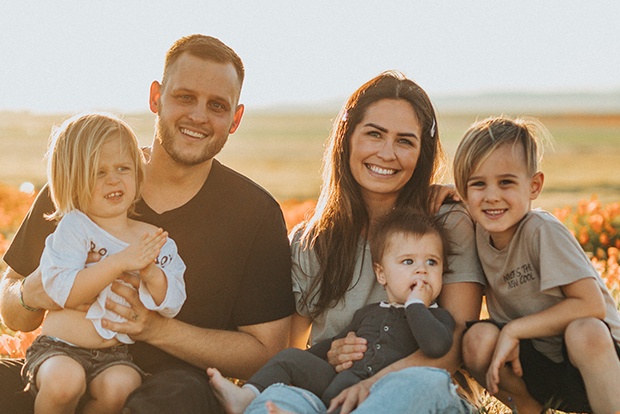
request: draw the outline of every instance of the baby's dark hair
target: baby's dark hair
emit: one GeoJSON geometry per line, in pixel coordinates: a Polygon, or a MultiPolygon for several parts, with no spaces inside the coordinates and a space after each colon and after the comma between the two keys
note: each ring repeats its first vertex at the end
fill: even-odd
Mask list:
{"type": "Polygon", "coordinates": [[[450,253],[450,245],[443,229],[440,223],[437,219],[429,217],[416,210],[408,208],[396,208],[383,217],[376,225],[370,239],[370,246],[373,263],[380,263],[385,252],[389,238],[396,233],[400,233],[419,238],[428,234],[436,234],[440,238],[442,246],[443,272],[449,272],[447,259],[450,253]]]}

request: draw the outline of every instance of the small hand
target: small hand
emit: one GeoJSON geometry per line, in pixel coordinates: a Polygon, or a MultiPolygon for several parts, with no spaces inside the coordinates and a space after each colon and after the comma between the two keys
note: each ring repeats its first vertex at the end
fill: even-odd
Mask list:
{"type": "Polygon", "coordinates": [[[367,340],[356,336],[354,332],[349,332],[345,338],[334,340],[331,345],[331,347],[327,354],[328,362],[335,368],[336,372],[340,372],[351,367],[354,361],[361,360],[363,357],[367,349],[367,340]]]}
{"type": "Polygon", "coordinates": [[[433,294],[431,286],[425,280],[419,279],[414,281],[414,283],[411,288],[411,291],[407,298],[407,301],[414,299],[420,300],[424,303],[427,308],[430,304],[433,298],[432,297],[433,294]]]}
{"type": "Polygon", "coordinates": [[[127,248],[116,254],[118,260],[121,260],[123,264],[122,266],[124,271],[132,271],[144,269],[151,264],[154,263],[167,239],[168,233],[159,228],[151,234],[145,233],[138,242],[130,244],[127,248]]]}
{"type": "Polygon", "coordinates": [[[489,394],[494,395],[499,391],[500,371],[507,363],[511,364],[513,373],[520,377],[523,373],[519,358],[519,338],[512,336],[509,332],[508,325],[505,326],[500,333],[491,362],[486,377],[486,383],[489,394]]]}

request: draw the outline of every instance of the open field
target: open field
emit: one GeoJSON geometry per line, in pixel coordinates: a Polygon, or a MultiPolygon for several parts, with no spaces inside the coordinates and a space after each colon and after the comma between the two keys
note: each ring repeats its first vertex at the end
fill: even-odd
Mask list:
{"type": "MultiPolygon", "coordinates": [[[[247,111],[239,131],[232,136],[218,159],[249,176],[269,190],[279,200],[316,198],[319,190],[321,161],[323,146],[337,112],[280,113],[247,111]]],[[[549,209],[573,204],[596,193],[603,202],[620,200],[620,175],[617,169],[620,164],[620,115],[545,115],[540,118],[554,137],[554,148],[547,148],[543,165],[546,176],[546,184],[542,195],[536,205],[549,209]]],[[[52,125],[59,125],[67,114],[36,115],[28,113],[0,112],[0,181],[15,187],[25,181],[33,182],[38,188],[44,182],[45,166],[43,159],[47,140],[52,125]]],[[[439,120],[440,133],[450,159],[463,133],[471,122],[486,117],[469,114],[442,114],[439,120]]],[[[148,145],[152,138],[154,116],[149,113],[124,115],[144,145],[148,145]]],[[[449,173],[444,181],[451,181],[449,173]]]]}
{"type": "MultiPolygon", "coordinates": [[[[577,237],[582,247],[592,254],[592,261],[603,277],[617,302],[620,295],[620,271],[618,265],[618,203],[606,206],[600,204],[620,201],[620,175],[615,171],[620,162],[620,114],[611,116],[545,116],[541,118],[555,138],[555,151],[547,150],[544,167],[547,179],[546,189],[537,205],[549,209],[569,205],[574,207],[581,200],[580,207],[560,212],[577,237]],[[598,194],[600,202],[583,203],[593,193],[598,194]]],[[[296,114],[254,113],[246,116],[240,130],[232,136],[219,158],[225,163],[253,178],[272,192],[281,203],[289,228],[300,220],[313,202],[298,202],[293,200],[315,199],[320,185],[319,172],[324,141],[328,134],[334,114],[296,114]]],[[[43,156],[51,125],[60,123],[67,115],[39,115],[0,112],[0,182],[15,187],[25,181],[33,182],[38,187],[44,183],[45,164],[43,156]]],[[[13,234],[33,198],[0,184],[0,256],[4,253],[13,234]]],[[[440,132],[449,157],[453,155],[462,134],[476,116],[451,114],[440,116],[440,132]]],[[[39,330],[32,333],[17,333],[7,330],[0,322],[0,356],[21,357],[39,330]]],[[[152,138],[153,114],[130,114],[124,117],[133,126],[142,145],[148,145],[152,138]]],[[[483,412],[502,414],[511,411],[494,399],[482,393],[483,412]]]]}

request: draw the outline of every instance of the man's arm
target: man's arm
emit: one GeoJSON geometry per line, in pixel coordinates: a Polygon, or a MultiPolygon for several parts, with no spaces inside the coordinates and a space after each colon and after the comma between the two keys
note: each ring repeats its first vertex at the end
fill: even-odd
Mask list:
{"type": "Polygon", "coordinates": [[[0,314],[4,323],[11,329],[16,331],[29,332],[38,328],[44,319],[45,309],[57,309],[58,307],[44,291],[41,281],[40,272],[36,270],[21,284],[24,277],[9,267],[6,271],[0,283],[0,314]],[[22,299],[25,305],[33,309],[40,309],[36,311],[29,310],[20,302],[20,289],[23,289],[22,295],[22,299]]]}
{"type": "Polygon", "coordinates": [[[20,289],[23,289],[23,301],[27,307],[46,309],[59,309],[58,305],[53,302],[43,289],[40,272],[38,268],[46,237],[55,230],[56,223],[45,219],[45,215],[54,212],[54,207],[46,184],[41,190],[12,240],[11,244],[4,256],[4,260],[9,266],[0,283],[0,313],[5,324],[12,329],[26,332],[34,330],[41,324],[45,311],[29,311],[20,303],[20,289]],[[21,281],[25,275],[29,275],[22,286],[21,281]]]}
{"type": "Polygon", "coordinates": [[[247,379],[279,351],[287,347],[292,316],[264,323],[239,327],[239,331],[232,331],[209,329],[194,326],[176,319],[165,318],[153,311],[147,310],[141,303],[135,290],[118,283],[114,283],[113,291],[124,297],[130,303],[131,308],[110,301],[107,305],[110,310],[129,320],[123,323],[115,323],[107,320],[103,320],[103,326],[108,329],[130,335],[134,340],[143,341],[193,365],[203,368],[216,367],[226,376],[243,379],[247,379]],[[135,321],[131,316],[135,314],[139,316],[135,321]]]}

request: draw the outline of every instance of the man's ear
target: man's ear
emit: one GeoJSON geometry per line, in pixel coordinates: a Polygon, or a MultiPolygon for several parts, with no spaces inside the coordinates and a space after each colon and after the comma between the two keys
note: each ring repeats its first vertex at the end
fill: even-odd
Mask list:
{"type": "Polygon", "coordinates": [[[149,102],[149,108],[153,113],[157,114],[159,110],[159,101],[161,94],[161,89],[162,85],[157,81],[153,81],[150,87],[149,102]]]}
{"type": "Polygon", "coordinates": [[[237,129],[241,121],[244,111],[244,106],[243,104],[239,104],[236,109],[234,115],[233,122],[230,127],[229,132],[230,134],[234,133],[237,129]]]}
{"type": "Polygon", "coordinates": [[[530,186],[530,200],[535,200],[540,194],[542,190],[544,182],[544,172],[540,171],[538,172],[532,176],[530,186]]]}
{"type": "Polygon", "coordinates": [[[374,271],[376,275],[377,280],[381,285],[385,286],[387,282],[386,281],[382,266],[378,263],[374,263],[373,265],[374,271]]]}

